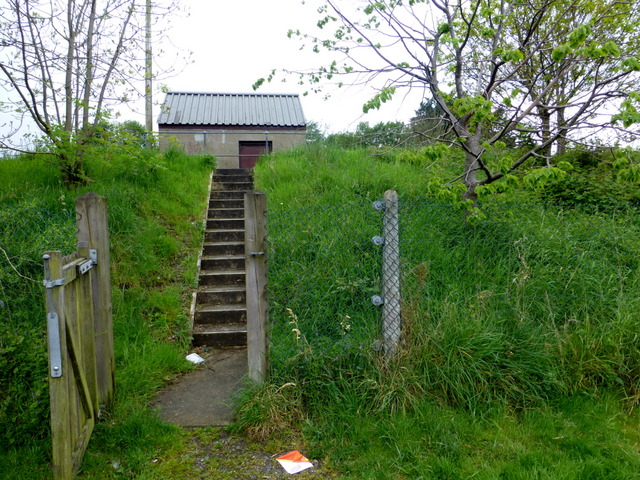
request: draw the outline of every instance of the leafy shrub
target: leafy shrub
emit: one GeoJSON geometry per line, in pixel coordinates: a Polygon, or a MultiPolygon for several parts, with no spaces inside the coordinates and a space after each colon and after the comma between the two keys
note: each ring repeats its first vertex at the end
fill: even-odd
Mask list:
{"type": "Polygon", "coordinates": [[[572,151],[554,159],[554,163],[566,162],[574,167],[561,179],[545,186],[540,190],[540,194],[543,199],[567,206],[581,206],[608,210],[624,208],[630,205],[640,206],[640,190],[635,182],[626,180],[619,175],[620,171],[616,167],[616,152],[597,151],[572,151]]]}

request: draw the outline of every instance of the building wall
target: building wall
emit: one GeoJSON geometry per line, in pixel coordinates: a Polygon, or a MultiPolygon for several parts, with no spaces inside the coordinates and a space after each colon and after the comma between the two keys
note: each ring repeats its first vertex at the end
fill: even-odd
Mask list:
{"type": "Polygon", "coordinates": [[[302,127],[294,129],[253,129],[221,129],[202,127],[197,128],[191,127],[186,128],[160,125],[159,130],[159,142],[160,150],[163,151],[173,144],[177,143],[189,154],[210,154],[217,157],[217,168],[239,168],[239,141],[259,141],[272,142],[273,151],[280,151],[306,144],[306,128],[302,127]]]}

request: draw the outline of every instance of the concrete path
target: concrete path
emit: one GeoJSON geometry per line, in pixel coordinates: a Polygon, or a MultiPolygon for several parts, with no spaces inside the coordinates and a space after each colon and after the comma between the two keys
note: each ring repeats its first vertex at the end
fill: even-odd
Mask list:
{"type": "Polygon", "coordinates": [[[234,395],[238,392],[243,377],[247,371],[247,355],[246,348],[238,347],[228,347],[226,348],[209,348],[205,351],[197,351],[206,361],[195,368],[196,369],[181,376],[159,393],[152,405],[159,410],[162,420],[184,427],[225,426],[232,422],[232,411],[234,395]]]}

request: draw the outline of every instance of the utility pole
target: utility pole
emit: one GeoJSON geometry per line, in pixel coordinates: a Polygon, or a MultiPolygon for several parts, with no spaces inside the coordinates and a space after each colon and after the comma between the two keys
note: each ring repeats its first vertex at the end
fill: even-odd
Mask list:
{"type": "Polygon", "coordinates": [[[145,112],[147,136],[146,143],[146,147],[150,149],[151,143],[151,133],[153,130],[153,118],[152,95],[152,78],[153,74],[152,67],[152,55],[151,32],[151,0],[146,0],[146,21],[145,44],[145,52],[146,56],[145,67],[145,112]]]}

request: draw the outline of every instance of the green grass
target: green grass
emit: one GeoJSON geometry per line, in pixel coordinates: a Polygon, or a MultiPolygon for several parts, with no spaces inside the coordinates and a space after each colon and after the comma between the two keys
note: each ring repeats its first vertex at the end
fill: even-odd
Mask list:
{"type": "MultiPolygon", "coordinates": [[[[371,155],[369,150],[347,151],[318,145],[265,158],[256,167],[256,187],[269,195],[270,378],[264,386],[247,385],[240,398],[236,423],[231,427],[276,453],[286,447],[302,449],[309,458],[322,460],[328,478],[336,472],[346,479],[640,479],[640,423],[636,414],[640,398],[640,220],[635,210],[590,210],[550,204],[533,192],[521,190],[497,196],[472,223],[452,203],[443,203],[440,186],[451,177],[449,165],[398,154],[371,155]],[[386,361],[379,354],[379,312],[369,297],[380,292],[380,250],[370,238],[381,233],[381,214],[370,205],[389,188],[400,192],[404,332],[398,356],[386,361]]],[[[194,282],[210,162],[172,152],[162,157],[111,157],[87,164],[92,185],[72,193],[61,188],[54,168],[34,159],[0,161],[0,199],[3,213],[20,211],[0,236],[1,247],[11,246],[12,263],[36,283],[10,275],[11,269],[0,270],[0,296],[15,291],[17,285],[30,285],[41,302],[39,254],[51,243],[67,248],[72,197],[89,189],[107,196],[110,205],[117,370],[117,407],[97,425],[79,478],[210,478],[232,467],[211,452],[222,448],[220,432],[202,430],[189,435],[161,422],[148,405],[152,394],[169,378],[186,367],[183,356],[187,343],[186,309],[194,282]],[[28,226],[34,224],[49,233],[33,235],[28,226]]],[[[41,418],[46,414],[46,360],[42,342],[43,313],[30,310],[16,295],[3,310],[3,362],[18,385],[30,385],[19,399],[21,424],[8,422],[14,441],[0,450],[0,470],[6,478],[49,479],[49,438],[41,418]],[[35,353],[27,369],[11,353],[25,348],[35,353]]],[[[252,461],[238,452],[240,463],[252,461]]]]}
{"type": "Polygon", "coordinates": [[[552,407],[526,411],[519,415],[499,410],[489,417],[479,419],[459,410],[424,402],[409,415],[340,416],[307,423],[304,428],[312,446],[309,453],[317,457],[329,456],[347,479],[464,479],[468,478],[491,479],[638,479],[637,422],[628,422],[616,399],[606,398],[595,401],[587,397],[574,397],[552,407]]]}
{"type": "Polygon", "coordinates": [[[440,201],[439,189],[445,169],[394,162],[359,151],[320,149],[271,156],[256,167],[256,183],[269,197],[271,352],[271,376],[266,386],[246,393],[240,404],[236,429],[260,439],[290,431],[302,431],[311,454],[328,459],[349,478],[637,478],[640,470],[636,409],[640,396],[640,348],[638,302],[640,295],[640,229],[636,210],[601,211],[550,205],[537,199],[537,193],[521,190],[496,196],[472,223],[454,205],[440,201]],[[400,220],[403,285],[403,344],[393,361],[382,361],[378,352],[379,314],[368,298],[379,291],[380,255],[370,238],[381,233],[381,216],[370,207],[389,187],[398,190],[401,199],[400,220]]]}
{"type": "Polygon", "coordinates": [[[87,167],[90,183],[71,192],[62,186],[55,167],[38,158],[24,157],[0,160],[0,211],[5,217],[0,232],[0,245],[11,259],[13,267],[0,261],[0,297],[6,304],[0,313],[2,364],[0,404],[0,469],[3,478],[50,479],[50,436],[48,428],[48,401],[44,309],[40,281],[42,276],[41,255],[47,249],[61,249],[68,254],[75,248],[73,197],[92,190],[108,199],[112,267],[114,329],[116,364],[116,399],[113,407],[96,426],[79,478],[133,478],[148,466],[150,458],[173,443],[180,435],[177,429],[162,423],[148,405],[153,394],[174,375],[191,367],[183,358],[189,343],[188,309],[196,277],[197,258],[201,247],[203,220],[212,161],[205,157],[189,157],[173,150],[163,154],[141,152],[139,156],[115,155],[88,160],[87,167]]]}

